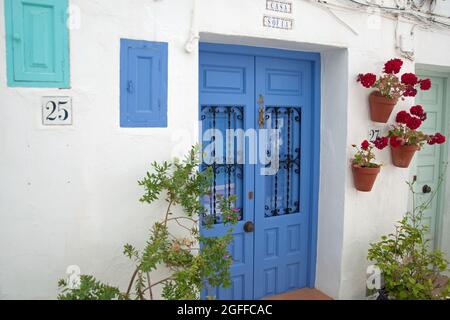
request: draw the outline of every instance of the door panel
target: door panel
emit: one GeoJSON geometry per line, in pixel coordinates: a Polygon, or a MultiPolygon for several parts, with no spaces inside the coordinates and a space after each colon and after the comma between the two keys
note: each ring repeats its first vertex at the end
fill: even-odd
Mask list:
{"type": "Polygon", "coordinates": [[[256,57],[256,97],[262,96],[264,103],[264,128],[269,129],[266,133],[266,163],[257,164],[255,176],[255,276],[255,299],[306,286],[309,203],[308,192],[300,192],[308,190],[310,166],[308,152],[310,144],[306,137],[310,137],[310,126],[305,124],[311,116],[311,64],[307,62],[274,58],[256,57]],[[280,130],[278,140],[270,129],[280,130]]]}
{"type": "MultiPolygon", "coordinates": [[[[423,106],[427,114],[427,118],[422,127],[424,132],[432,134],[436,132],[441,132],[445,135],[445,123],[444,104],[446,85],[446,79],[441,77],[430,77],[426,75],[421,75],[421,78],[430,78],[432,82],[432,86],[430,90],[426,91],[419,91],[415,103],[423,106]]],[[[416,161],[417,169],[416,173],[417,179],[416,183],[418,191],[422,191],[424,185],[429,185],[433,191],[438,187],[439,177],[442,171],[441,160],[441,155],[443,146],[434,145],[432,146],[425,144],[422,150],[418,153],[416,161]]],[[[429,228],[429,232],[428,237],[434,247],[438,244],[436,238],[440,212],[440,193],[433,200],[429,208],[424,213],[424,222],[429,228]]],[[[427,194],[421,194],[417,197],[419,202],[429,199],[430,193],[427,194]]]]}
{"type": "Polygon", "coordinates": [[[222,236],[228,228],[221,223],[220,213],[216,205],[217,196],[221,194],[226,195],[233,194],[237,195],[236,207],[241,209],[241,219],[234,227],[234,238],[229,250],[233,258],[233,264],[231,268],[232,282],[231,288],[209,288],[203,292],[203,296],[215,296],[219,299],[253,299],[253,233],[244,233],[243,228],[245,221],[254,221],[254,201],[246,196],[253,189],[254,177],[254,170],[248,161],[242,161],[249,158],[248,149],[243,142],[235,137],[227,134],[228,129],[245,129],[254,127],[254,120],[252,116],[254,101],[254,57],[248,56],[200,52],[200,74],[199,78],[200,98],[200,118],[202,126],[201,134],[211,142],[203,141],[204,160],[203,167],[210,166],[213,171],[213,194],[203,201],[208,209],[206,214],[215,216],[215,227],[210,230],[203,228],[202,232],[204,236],[222,236]],[[225,143],[221,143],[220,137],[224,138],[225,143]]]}
{"type": "Polygon", "coordinates": [[[211,216],[215,222],[214,228],[210,230],[203,228],[202,233],[206,236],[220,236],[226,232],[227,227],[222,224],[219,210],[216,206],[217,196],[235,194],[238,199],[234,205],[242,210],[241,219],[234,228],[234,239],[229,248],[233,258],[231,270],[232,286],[228,288],[207,288],[202,294],[203,298],[209,295],[222,299],[256,299],[307,286],[311,183],[312,100],[312,63],[303,60],[283,59],[244,55],[204,52],[200,51],[199,85],[200,89],[200,112],[203,158],[203,168],[211,167],[213,172],[212,194],[203,201],[207,209],[205,214],[211,216]],[[255,232],[243,232],[244,224],[249,221],[255,224],[255,232]],[[229,129],[241,130],[242,135],[230,135],[229,129]],[[257,131],[257,141],[251,133],[265,128],[257,131]],[[279,132],[279,137],[272,132],[279,132]]]}

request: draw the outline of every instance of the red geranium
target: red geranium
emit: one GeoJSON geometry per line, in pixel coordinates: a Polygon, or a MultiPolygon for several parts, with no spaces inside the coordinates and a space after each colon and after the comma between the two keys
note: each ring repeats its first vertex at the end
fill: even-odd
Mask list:
{"type": "Polygon", "coordinates": [[[362,85],[367,88],[371,88],[375,83],[377,79],[375,74],[369,73],[365,73],[367,74],[359,74],[358,77],[357,81],[361,82],[362,85]]]}
{"type": "Polygon", "coordinates": [[[352,164],[360,167],[375,168],[380,167],[380,165],[374,162],[375,158],[375,155],[373,151],[374,147],[375,144],[370,142],[366,140],[363,140],[359,148],[356,144],[351,145],[356,149],[356,152],[352,160],[352,164]]]}
{"type": "Polygon", "coordinates": [[[386,62],[384,66],[384,73],[379,77],[372,73],[358,74],[357,81],[367,88],[376,88],[381,96],[391,99],[397,99],[407,97],[415,97],[417,94],[417,89],[425,90],[429,90],[431,86],[431,82],[430,79],[419,79],[415,73],[404,73],[401,77],[397,76],[401,69],[403,64],[401,59],[395,58],[397,59],[392,59],[386,62]]]}
{"type": "Polygon", "coordinates": [[[417,116],[419,118],[423,121],[425,121],[427,118],[426,113],[424,111],[423,107],[420,105],[415,105],[417,106],[412,106],[410,109],[410,113],[413,115],[417,116]]]}
{"type": "Polygon", "coordinates": [[[361,143],[361,147],[363,150],[367,150],[368,149],[370,144],[369,143],[367,140],[365,140],[361,143]]]}
{"type": "Polygon", "coordinates": [[[435,135],[430,136],[430,139],[426,142],[431,145],[438,144],[442,144],[446,141],[446,137],[440,133],[436,133],[435,135]]]}
{"type": "Polygon", "coordinates": [[[395,74],[399,73],[403,64],[403,62],[401,59],[395,58],[396,59],[392,59],[385,63],[384,70],[385,73],[390,74],[395,74]]]}
{"type": "Polygon", "coordinates": [[[409,129],[414,130],[418,129],[421,126],[422,122],[419,118],[413,116],[409,118],[406,124],[409,129]]]}
{"type": "Polygon", "coordinates": [[[432,84],[430,79],[424,79],[419,81],[420,85],[420,89],[423,90],[428,90],[430,89],[432,84]]]}
{"type": "Polygon", "coordinates": [[[403,139],[401,137],[397,136],[391,136],[390,139],[390,143],[393,148],[396,148],[402,145],[403,143],[403,139]]]}
{"type": "Polygon", "coordinates": [[[403,93],[403,96],[406,97],[415,97],[417,95],[417,91],[414,87],[410,86],[408,87],[407,87],[403,93]]]}
{"type": "Polygon", "coordinates": [[[418,82],[418,77],[413,73],[406,73],[401,76],[401,82],[406,85],[410,85],[413,86],[417,84],[418,82]]]}
{"type": "Polygon", "coordinates": [[[379,137],[373,142],[375,146],[375,147],[381,150],[385,148],[388,144],[389,139],[386,137],[379,137]]]}
{"type": "Polygon", "coordinates": [[[396,122],[404,124],[406,124],[411,117],[411,116],[408,112],[404,111],[401,111],[397,113],[396,118],[396,122]]]}
{"type": "Polygon", "coordinates": [[[440,133],[430,136],[421,131],[417,130],[426,118],[426,113],[421,105],[415,105],[410,108],[410,113],[404,110],[397,113],[396,118],[397,125],[396,123],[389,132],[390,143],[393,148],[396,148],[402,145],[414,145],[420,147],[426,142],[431,145],[436,144],[440,144],[445,142],[445,137],[440,133]]]}

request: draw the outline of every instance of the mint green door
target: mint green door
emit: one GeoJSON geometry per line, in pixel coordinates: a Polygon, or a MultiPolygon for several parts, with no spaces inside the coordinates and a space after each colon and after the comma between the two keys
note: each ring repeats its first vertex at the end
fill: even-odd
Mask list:
{"type": "MultiPolygon", "coordinates": [[[[428,91],[419,91],[414,104],[421,104],[427,113],[427,119],[422,126],[423,132],[430,133],[440,132],[448,137],[447,125],[449,102],[448,94],[450,94],[448,78],[445,74],[427,71],[418,72],[419,78],[430,78],[432,82],[432,88],[428,91]]],[[[442,173],[444,169],[444,162],[447,162],[447,143],[442,145],[425,146],[416,156],[416,190],[420,193],[418,201],[427,199],[431,194],[426,191],[433,191],[438,187],[439,181],[439,177],[442,173]]],[[[441,248],[442,222],[445,202],[444,199],[444,191],[445,183],[443,183],[438,193],[424,214],[424,223],[429,226],[429,237],[431,245],[435,248],[441,248]]]]}

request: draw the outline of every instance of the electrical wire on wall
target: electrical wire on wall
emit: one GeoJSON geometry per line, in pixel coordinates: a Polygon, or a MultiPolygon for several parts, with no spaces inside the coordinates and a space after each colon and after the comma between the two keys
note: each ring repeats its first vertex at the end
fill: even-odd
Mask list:
{"type": "Polygon", "coordinates": [[[372,0],[333,0],[329,1],[325,0],[310,0],[328,8],[334,8],[352,11],[367,12],[368,9],[375,9],[379,10],[381,15],[390,18],[396,18],[399,16],[404,19],[428,28],[438,28],[450,31],[450,16],[439,14],[434,12],[436,6],[437,0],[393,0],[392,2],[396,6],[387,6],[377,3],[380,1],[372,0]]]}
{"type": "MultiPolygon", "coordinates": [[[[337,10],[346,11],[367,13],[376,12],[381,16],[395,21],[395,46],[401,56],[410,60],[414,60],[414,51],[412,48],[408,50],[403,50],[401,43],[407,38],[403,35],[399,37],[399,25],[401,21],[412,24],[409,36],[412,39],[414,35],[414,31],[416,27],[427,30],[436,29],[447,32],[450,32],[450,16],[435,13],[436,5],[438,0],[391,0],[392,6],[384,5],[384,1],[376,0],[308,0],[315,3],[329,11],[337,10]]],[[[341,24],[344,22],[339,18],[341,24]]],[[[351,30],[352,28],[346,23],[351,30]]]]}

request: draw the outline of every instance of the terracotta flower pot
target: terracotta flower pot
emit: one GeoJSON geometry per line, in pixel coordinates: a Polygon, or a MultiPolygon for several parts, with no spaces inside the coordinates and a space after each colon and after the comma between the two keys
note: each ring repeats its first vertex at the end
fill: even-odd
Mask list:
{"type": "Polygon", "coordinates": [[[398,99],[390,99],[383,96],[377,91],[373,91],[369,96],[370,112],[371,120],[377,122],[386,123],[388,120],[394,108],[398,101],[398,99]]]}
{"type": "Polygon", "coordinates": [[[408,168],[413,157],[415,153],[415,152],[419,150],[419,146],[415,145],[405,145],[395,148],[391,147],[391,151],[392,161],[394,165],[394,166],[402,168],[408,168]]]}
{"type": "Polygon", "coordinates": [[[354,183],[355,187],[358,191],[369,192],[371,191],[376,179],[378,174],[380,171],[380,167],[372,168],[365,167],[361,167],[356,165],[352,165],[352,170],[354,179],[354,183]]]}

